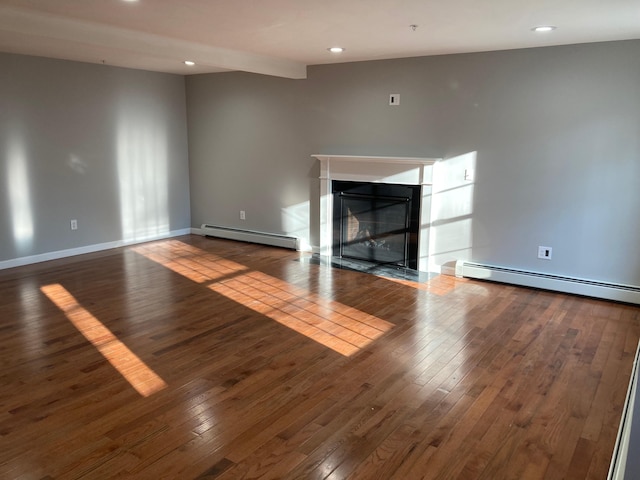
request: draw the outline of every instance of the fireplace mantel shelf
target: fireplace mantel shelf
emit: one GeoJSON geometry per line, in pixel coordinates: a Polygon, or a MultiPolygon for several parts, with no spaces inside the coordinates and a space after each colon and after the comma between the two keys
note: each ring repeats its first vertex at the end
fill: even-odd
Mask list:
{"type": "Polygon", "coordinates": [[[319,154],[310,155],[321,161],[330,160],[339,162],[341,161],[352,162],[380,163],[397,164],[429,165],[433,165],[439,159],[435,158],[417,157],[401,157],[379,156],[367,156],[345,155],[319,154]]]}
{"type": "Polygon", "coordinates": [[[311,156],[321,161],[320,179],[363,181],[424,185],[431,184],[433,165],[440,159],[434,158],[392,156],[365,156],[347,155],[317,154],[311,156]]]}

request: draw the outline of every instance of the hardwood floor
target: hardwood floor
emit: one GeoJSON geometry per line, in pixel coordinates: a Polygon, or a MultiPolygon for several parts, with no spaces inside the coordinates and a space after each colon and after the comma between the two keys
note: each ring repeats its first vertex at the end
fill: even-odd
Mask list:
{"type": "Polygon", "coordinates": [[[313,264],[296,252],[195,236],[176,238],[0,272],[0,479],[258,479],[559,479],[606,478],[640,331],[639,307],[534,290],[437,276],[426,283],[399,281],[313,264]]]}

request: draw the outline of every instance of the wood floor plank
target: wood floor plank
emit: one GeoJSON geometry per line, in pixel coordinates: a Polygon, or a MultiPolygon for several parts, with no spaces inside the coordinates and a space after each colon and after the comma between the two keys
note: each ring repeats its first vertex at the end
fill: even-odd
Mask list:
{"type": "Polygon", "coordinates": [[[640,307],[512,286],[438,276],[422,283],[387,278],[314,264],[307,253],[189,235],[0,271],[0,478],[71,479],[132,478],[221,479],[498,479],[604,478],[608,469],[640,332],[640,307]],[[157,376],[165,385],[145,396],[136,381],[148,383],[157,376]],[[98,336],[83,333],[81,325],[92,325],[98,336]]]}

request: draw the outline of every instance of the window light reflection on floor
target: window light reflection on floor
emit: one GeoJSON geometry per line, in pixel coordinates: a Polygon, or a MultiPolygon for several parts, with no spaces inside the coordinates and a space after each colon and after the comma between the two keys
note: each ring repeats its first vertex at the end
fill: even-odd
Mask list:
{"type": "Polygon", "coordinates": [[[80,332],[131,385],[140,395],[147,397],[167,387],[166,383],[122,342],[101,322],[82,306],[78,302],[61,284],[53,284],[41,287],[41,291],[60,309],[80,332]]]}
{"type": "Polygon", "coordinates": [[[277,278],[258,271],[251,270],[243,265],[175,240],[161,243],[133,247],[136,252],[198,283],[207,285],[209,289],[261,314],[345,356],[352,355],[391,329],[393,324],[361,311],[332,300],[327,299],[277,278]]]}

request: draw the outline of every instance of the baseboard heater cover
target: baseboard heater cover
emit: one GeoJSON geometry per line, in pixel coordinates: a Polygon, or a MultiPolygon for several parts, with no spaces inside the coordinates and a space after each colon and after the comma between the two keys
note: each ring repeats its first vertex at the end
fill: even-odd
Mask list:
{"type": "Polygon", "coordinates": [[[458,261],[455,268],[456,276],[479,279],[530,287],[562,292],[635,304],[640,304],[640,287],[628,285],[596,281],[508,268],[462,261],[458,261]]]}
{"type": "Polygon", "coordinates": [[[220,238],[247,242],[291,249],[299,250],[299,239],[295,237],[279,234],[268,233],[206,224],[202,224],[201,231],[204,236],[210,236],[220,238]]]}

